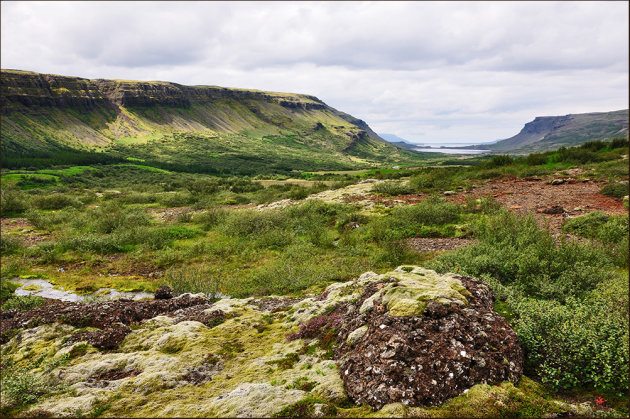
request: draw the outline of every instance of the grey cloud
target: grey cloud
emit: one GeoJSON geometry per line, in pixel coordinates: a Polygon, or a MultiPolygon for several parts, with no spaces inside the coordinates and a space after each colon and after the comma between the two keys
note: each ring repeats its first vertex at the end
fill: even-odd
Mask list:
{"type": "Polygon", "coordinates": [[[87,77],[172,81],[185,84],[207,84],[313,94],[337,108],[367,121],[376,131],[395,133],[403,137],[455,141],[463,139],[477,141],[510,137],[535,116],[627,108],[628,104],[628,3],[618,2],[461,2],[296,2],[2,2],[2,67],[87,77]]]}

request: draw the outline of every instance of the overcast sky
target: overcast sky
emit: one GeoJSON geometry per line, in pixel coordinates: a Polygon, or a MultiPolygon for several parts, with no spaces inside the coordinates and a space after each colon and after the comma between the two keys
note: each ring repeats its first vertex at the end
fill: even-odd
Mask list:
{"type": "Polygon", "coordinates": [[[1,67],[92,78],[112,78],[171,81],[183,84],[203,84],[312,94],[336,108],[365,120],[376,132],[396,134],[412,142],[482,142],[511,137],[536,116],[628,109],[629,85],[628,2],[325,2],[1,2],[1,67]]]}

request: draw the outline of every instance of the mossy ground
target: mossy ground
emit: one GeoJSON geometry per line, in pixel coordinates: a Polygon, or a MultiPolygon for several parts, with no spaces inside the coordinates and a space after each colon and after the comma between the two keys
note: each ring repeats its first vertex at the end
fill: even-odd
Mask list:
{"type": "MultiPolygon", "coordinates": [[[[368,283],[397,275],[402,289],[412,273],[401,270],[383,275],[363,275],[358,281],[330,286],[325,300],[307,299],[285,310],[266,312],[257,310],[253,299],[219,301],[211,310],[222,310],[229,318],[224,322],[211,328],[194,321],[175,323],[172,318],[162,316],[146,321],[130,333],[117,350],[100,351],[82,342],[69,343],[68,336],[86,330],[58,324],[44,325],[23,331],[2,348],[2,359],[48,388],[48,393],[36,395],[35,401],[27,404],[23,413],[45,411],[54,415],[132,417],[216,417],[294,415],[314,414],[315,408],[329,416],[360,417],[539,417],[551,414],[592,414],[592,407],[568,403],[554,397],[541,385],[524,376],[516,386],[508,382],[494,386],[479,383],[465,393],[437,407],[425,408],[391,404],[375,412],[367,406],[355,406],[347,399],[337,364],[322,350],[303,350],[316,344],[299,339],[288,342],[287,336],[307,319],[320,314],[329,306],[352,300],[368,283]],[[117,372],[123,377],[112,380],[98,379],[117,372]],[[196,372],[195,379],[190,378],[190,372],[196,372]]],[[[432,272],[414,268],[427,274],[432,272]]]]}

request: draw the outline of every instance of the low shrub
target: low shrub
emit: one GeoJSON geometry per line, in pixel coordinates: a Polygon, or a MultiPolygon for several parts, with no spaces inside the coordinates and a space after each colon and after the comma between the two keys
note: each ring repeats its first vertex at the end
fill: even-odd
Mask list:
{"type": "Polygon", "coordinates": [[[556,390],[591,386],[598,390],[625,393],[628,389],[628,321],[610,315],[607,305],[597,300],[584,301],[571,299],[564,305],[554,301],[524,299],[515,304],[518,317],[515,326],[526,353],[526,368],[540,376],[543,383],[549,384],[556,390]]]}
{"type": "Polygon", "coordinates": [[[83,205],[83,203],[75,197],[60,193],[55,193],[53,194],[45,195],[34,197],[33,202],[34,206],[40,209],[49,210],[55,210],[62,209],[68,207],[81,208],[83,205]]]}
{"type": "Polygon", "coordinates": [[[5,302],[2,306],[2,310],[12,310],[25,311],[41,306],[45,303],[46,299],[36,296],[18,296],[14,295],[5,302]]]}
{"type": "Polygon", "coordinates": [[[604,213],[599,211],[595,211],[586,215],[567,219],[564,223],[562,227],[564,231],[585,237],[597,239],[604,243],[619,243],[628,236],[629,226],[629,218],[627,214],[615,216],[604,213]]]}
{"type": "Polygon", "coordinates": [[[406,238],[418,236],[425,226],[441,226],[455,222],[459,219],[461,212],[461,208],[456,204],[444,201],[442,197],[430,197],[418,204],[397,207],[392,210],[390,216],[386,217],[381,217],[372,221],[368,226],[366,237],[378,243],[388,242],[400,240],[406,238]]]}
{"type": "Polygon", "coordinates": [[[157,195],[152,193],[138,193],[135,192],[119,196],[117,199],[120,203],[127,204],[145,204],[157,202],[157,195]]]}
{"type": "Polygon", "coordinates": [[[217,296],[219,291],[222,280],[222,273],[220,268],[204,265],[195,265],[191,266],[186,266],[179,268],[170,267],[165,273],[164,280],[172,289],[176,296],[186,293],[203,293],[209,297],[217,296]]]}
{"type": "Polygon", "coordinates": [[[9,235],[0,233],[0,255],[7,255],[11,254],[16,253],[23,247],[22,241],[16,237],[10,236],[9,235]]]}
{"type": "Polygon", "coordinates": [[[11,282],[12,281],[2,280],[4,281],[0,281],[0,301],[4,302],[14,297],[14,291],[21,285],[11,282]]]}
{"type": "Polygon", "coordinates": [[[617,182],[609,184],[599,191],[604,195],[620,198],[629,195],[629,185],[628,181],[620,181],[622,182],[617,182]]]}
{"type": "Polygon", "coordinates": [[[104,234],[109,234],[119,230],[127,230],[143,226],[147,226],[151,224],[151,218],[144,208],[130,208],[120,209],[115,203],[109,203],[100,207],[92,209],[88,212],[85,221],[80,220],[74,224],[78,227],[81,226],[85,229],[92,232],[104,234]]]}
{"type": "Polygon", "coordinates": [[[173,192],[175,193],[166,193],[158,195],[158,201],[162,207],[180,207],[193,204],[195,200],[191,194],[189,193],[173,192]]]}
{"type": "Polygon", "coordinates": [[[30,223],[36,228],[42,230],[54,230],[71,221],[75,221],[80,218],[76,209],[72,208],[68,208],[62,210],[47,212],[31,209],[26,212],[25,216],[30,223]]]}
{"type": "Polygon", "coordinates": [[[283,229],[287,227],[288,221],[282,212],[272,210],[268,211],[246,210],[241,210],[228,213],[223,222],[218,228],[226,234],[235,236],[246,237],[263,234],[272,230],[283,229]]]}
{"type": "Polygon", "coordinates": [[[456,186],[453,176],[456,172],[458,168],[425,168],[412,176],[408,182],[409,187],[414,191],[419,192],[428,192],[452,189],[456,186]]]}
{"type": "Polygon", "coordinates": [[[208,210],[201,213],[196,214],[192,216],[192,222],[202,224],[202,228],[207,231],[211,229],[220,223],[227,216],[227,211],[220,209],[213,208],[208,210]]]}
{"type": "Polygon", "coordinates": [[[12,215],[18,215],[23,213],[30,208],[30,198],[25,194],[19,191],[13,190],[9,190],[4,188],[0,190],[0,215],[4,217],[12,215]]]}
{"type": "Polygon", "coordinates": [[[432,262],[434,268],[443,272],[464,272],[472,276],[489,275],[497,279],[504,284],[514,284],[532,296],[557,299],[563,301],[570,296],[578,296],[593,289],[595,285],[606,278],[608,273],[614,266],[612,258],[603,248],[574,241],[564,241],[558,244],[549,232],[538,227],[533,216],[518,217],[505,209],[496,214],[473,225],[474,234],[479,240],[478,244],[459,249],[455,252],[441,255],[432,262]]]}
{"type": "Polygon", "coordinates": [[[2,416],[8,416],[12,410],[18,410],[37,401],[50,390],[48,386],[44,384],[43,380],[38,376],[29,371],[28,367],[19,368],[9,361],[3,358],[1,380],[2,395],[1,410],[2,416]]]}
{"type": "Polygon", "coordinates": [[[400,181],[385,181],[380,183],[376,183],[371,190],[372,193],[394,196],[408,194],[412,193],[412,188],[406,184],[400,181]]]}

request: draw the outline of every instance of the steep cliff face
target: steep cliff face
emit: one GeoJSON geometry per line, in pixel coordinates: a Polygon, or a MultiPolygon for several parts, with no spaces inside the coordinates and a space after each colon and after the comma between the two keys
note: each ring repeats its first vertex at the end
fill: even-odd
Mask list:
{"type": "Polygon", "coordinates": [[[178,134],[196,134],[212,138],[222,138],[226,135],[237,135],[250,140],[298,138],[301,147],[305,146],[334,153],[364,153],[368,150],[380,152],[391,147],[374,132],[365,122],[330,107],[315,97],[306,95],[208,86],[187,86],[166,82],[145,82],[122,80],[88,79],[3,69],[1,75],[2,137],[2,152],[23,154],[61,148],[83,149],[95,146],[105,147],[121,143],[138,145],[178,134]]]}
{"type": "Polygon", "coordinates": [[[12,70],[3,71],[1,75],[1,92],[0,101],[2,115],[8,115],[17,112],[36,114],[41,113],[50,108],[71,109],[85,112],[97,109],[102,106],[111,107],[110,101],[103,94],[94,83],[89,80],[76,77],[65,77],[12,70]]]}
{"type": "Polygon", "coordinates": [[[560,116],[537,117],[532,121],[526,124],[519,134],[486,147],[496,151],[518,151],[522,152],[543,151],[563,146],[572,146],[595,140],[604,140],[619,137],[626,137],[628,133],[628,110],[620,110],[611,112],[575,114],[560,116]]]}

